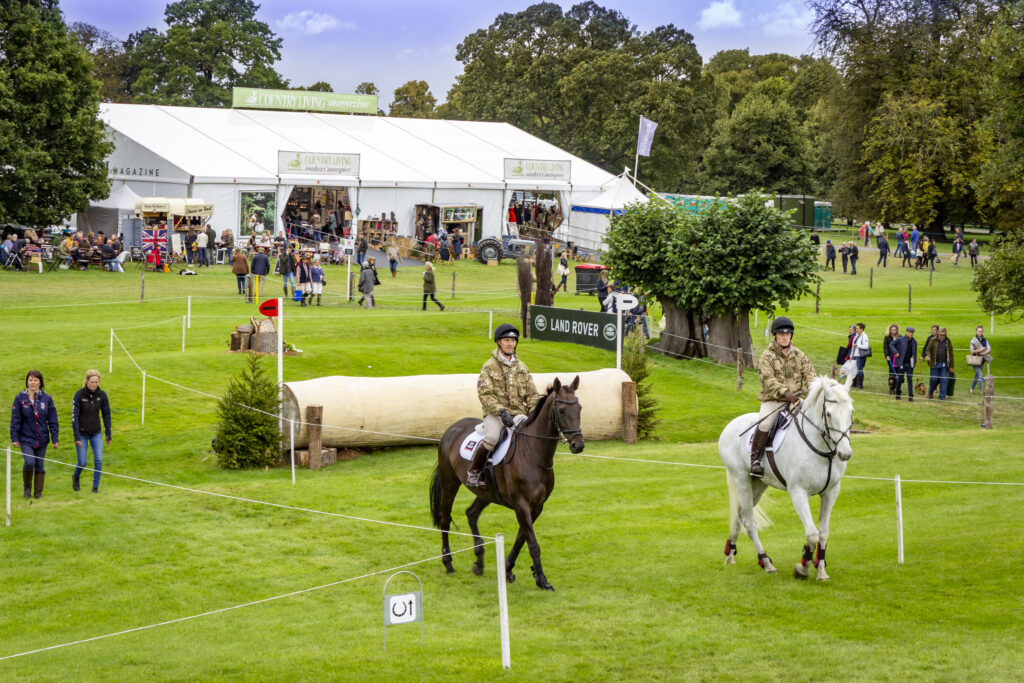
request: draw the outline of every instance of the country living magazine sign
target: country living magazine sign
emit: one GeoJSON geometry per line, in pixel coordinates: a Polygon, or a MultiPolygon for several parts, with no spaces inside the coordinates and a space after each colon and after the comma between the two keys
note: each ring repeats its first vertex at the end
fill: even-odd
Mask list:
{"type": "Polygon", "coordinates": [[[550,341],[567,342],[591,346],[612,351],[616,350],[616,314],[554,307],[538,306],[530,306],[531,336],[536,339],[550,341]]]}
{"type": "Polygon", "coordinates": [[[278,173],[282,175],[292,174],[309,175],[332,175],[358,177],[360,170],[360,154],[346,154],[279,150],[278,155],[278,173]]]}
{"type": "Polygon", "coordinates": [[[280,90],[234,87],[232,94],[232,108],[239,108],[302,111],[329,113],[350,113],[377,114],[378,100],[376,95],[364,95],[295,90],[280,90]]]}
{"type": "Polygon", "coordinates": [[[509,180],[524,180],[571,181],[571,162],[567,160],[545,160],[504,158],[504,179],[509,180]]]}

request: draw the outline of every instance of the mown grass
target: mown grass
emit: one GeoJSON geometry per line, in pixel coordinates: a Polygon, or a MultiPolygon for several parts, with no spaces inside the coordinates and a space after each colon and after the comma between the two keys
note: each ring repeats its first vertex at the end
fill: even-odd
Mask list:
{"type": "MultiPolygon", "coordinates": [[[[535,589],[524,553],[510,594],[513,669],[500,670],[493,546],[488,546],[486,577],[470,574],[471,552],[456,556],[457,576],[447,577],[437,559],[411,568],[425,583],[425,646],[414,625],[392,628],[384,651],[379,602],[386,573],[256,605],[1,662],[4,680],[373,679],[669,680],[726,678],[1014,680],[1024,673],[1019,644],[1024,598],[1014,562],[1023,549],[1019,521],[1024,487],[903,483],[906,564],[897,565],[893,482],[853,477],[1024,482],[1017,445],[1024,434],[1021,400],[997,399],[995,431],[978,429],[978,410],[959,385],[955,403],[903,402],[866,392],[856,396],[860,433],[832,523],[829,584],[797,583],[786,575],[803,542],[800,524],[783,492],[768,494],[765,505],[776,524],[761,535],[782,572],[773,578],[759,572],[749,540],[739,540],[739,566],[724,568],[720,549],[728,528],[723,471],[682,465],[719,465],[715,439],[729,418],[756,406],[757,377],[749,370],[738,393],[733,367],[652,357],[654,386],[663,409],[657,439],[634,445],[589,442],[585,453],[623,460],[558,456],[557,487],[537,527],[554,595],[535,589]]],[[[50,462],[46,493],[40,502],[14,498],[12,528],[0,530],[0,657],[176,619],[356,577],[436,556],[440,546],[436,533],[275,508],[105,476],[99,495],[71,492],[69,469],[50,462]]],[[[0,273],[6,308],[0,312],[6,358],[0,395],[14,397],[28,368],[39,367],[62,412],[62,445],[51,457],[72,462],[69,401],[87,367],[99,368],[114,407],[115,437],[104,456],[107,471],[205,491],[417,526],[429,526],[426,482],[437,453],[430,447],[385,449],[319,472],[300,471],[294,487],[286,470],[224,472],[210,451],[215,401],[157,382],[156,377],[218,395],[244,359],[226,352],[228,333],[256,309],[239,301],[227,270],[217,267],[194,278],[146,275],[146,304],[138,301],[138,275],[65,272],[44,275],[0,273]],[[148,374],[145,427],[140,424],[141,377],[118,346],[112,374],[106,372],[110,326],[148,374]],[[190,293],[194,318],[181,353],[181,320],[190,293]]],[[[321,309],[287,308],[286,337],[305,352],[284,361],[287,380],[334,374],[373,376],[477,371],[493,344],[487,338],[488,309],[498,322],[515,316],[514,267],[459,263],[453,301],[448,266],[439,271],[439,295],[450,310],[419,313],[419,269],[408,268],[378,289],[380,308],[366,313],[332,295],[321,309]]],[[[877,269],[871,290],[864,259],[858,277],[825,274],[821,314],[808,299],[793,304],[798,342],[826,372],[849,323],[862,319],[876,342],[888,323],[945,324],[957,347],[964,347],[980,316],[969,288],[969,269],[940,266],[929,289],[927,273],[877,269]],[[906,314],[906,283],[914,287],[914,313],[906,314]]],[[[522,356],[536,372],[592,369],[614,364],[614,354],[583,347],[524,340],[522,356]]],[[[1024,375],[1024,326],[997,319],[993,342],[997,375],[1024,375]]],[[[509,511],[489,510],[482,517],[483,533],[515,536],[515,521],[509,511]]],[[[427,410],[431,388],[414,397],[380,396],[380,410],[427,410]]],[[[997,395],[1022,398],[1022,381],[997,379],[997,395]]],[[[595,298],[558,294],[557,305],[596,307],[595,298]]],[[[867,392],[885,394],[885,374],[868,374],[867,392]]],[[[343,290],[343,275],[333,269],[329,293],[343,290]]],[[[883,367],[877,347],[868,371],[883,367]]]]}

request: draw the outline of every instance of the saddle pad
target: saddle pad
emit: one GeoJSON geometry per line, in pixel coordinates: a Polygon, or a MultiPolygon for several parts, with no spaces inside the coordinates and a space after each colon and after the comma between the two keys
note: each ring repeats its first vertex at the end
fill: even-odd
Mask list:
{"type": "MultiPolygon", "coordinates": [[[[469,434],[464,440],[459,450],[460,456],[466,460],[472,460],[474,454],[478,446],[483,439],[482,423],[480,423],[469,434]]],[[[511,430],[506,430],[505,437],[495,448],[492,452],[489,458],[492,465],[496,465],[503,460],[508,450],[510,442],[511,430]]],[[[517,426],[526,419],[526,416],[518,415],[514,418],[517,426]]]]}
{"type": "MultiPolygon", "coordinates": [[[[779,425],[770,448],[773,452],[777,453],[788,432],[788,430],[792,423],[792,417],[786,414],[784,422],[779,425]]],[[[753,427],[750,431],[746,443],[746,450],[748,454],[751,452],[754,433],[757,428],[753,427]]]]}

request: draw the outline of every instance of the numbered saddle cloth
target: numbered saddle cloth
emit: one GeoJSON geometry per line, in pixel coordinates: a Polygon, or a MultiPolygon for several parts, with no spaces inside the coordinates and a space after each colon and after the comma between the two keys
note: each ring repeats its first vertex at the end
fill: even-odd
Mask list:
{"type": "MultiPolygon", "coordinates": [[[[464,440],[460,448],[459,452],[462,458],[466,460],[471,460],[480,444],[483,440],[483,427],[481,422],[469,434],[464,440]]],[[[510,437],[513,431],[504,428],[500,441],[492,452],[489,458],[492,465],[496,465],[502,461],[507,453],[511,441],[510,437]]],[[[514,417],[516,426],[527,419],[525,415],[517,415],[514,417]]]]}
{"type": "MultiPolygon", "coordinates": [[[[792,423],[792,417],[787,411],[783,410],[778,414],[773,430],[770,449],[773,453],[777,453],[788,433],[788,430],[792,423]]],[[[746,443],[746,448],[748,455],[752,449],[752,441],[757,427],[753,427],[750,431],[746,443]]]]}

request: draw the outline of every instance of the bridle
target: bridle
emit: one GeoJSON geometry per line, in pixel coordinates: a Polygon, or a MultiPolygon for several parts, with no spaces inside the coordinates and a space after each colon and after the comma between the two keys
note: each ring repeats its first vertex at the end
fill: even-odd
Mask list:
{"type": "Polygon", "coordinates": [[[556,398],[552,398],[552,408],[555,424],[560,434],[568,440],[569,437],[582,434],[581,428],[571,429],[565,429],[561,414],[558,408],[558,404],[562,404],[571,405],[579,403],[578,397],[570,400],[556,398]]]}
{"type": "MultiPolygon", "coordinates": [[[[571,400],[561,399],[552,394],[552,411],[555,425],[560,435],[553,437],[544,435],[530,434],[521,431],[517,428],[513,428],[513,437],[517,438],[521,436],[529,437],[535,439],[561,440],[563,437],[567,440],[572,436],[581,435],[582,431],[580,428],[572,429],[565,428],[561,413],[558,407],[559,403],[568,405],[579,404],[579,399],[575,398],[571,400]]],[[[509,454],[507,457],[510,461],[514,454],[515,449],[513,444],[509,449],[509,454]]],[[[532,455],[532,449],[528,440],[526,444],[527,451],[532,455]]],[[[553,462],[551,466],[541,465],[546,469],[553,469],[553,462]]]]}
{"type": "Polygon", "coordinates": [[[836,457],[839,445],[845,438],[849,443],[849,433],[852,428],[852,419],[850,427],[844,430],[830,425],[826,408],[826,403],[838,403],[838,399],[831,399],[826,396],[822,400],[821,423],[820,427],[806,412],[803,405],[797,410],[793,420],[802,439],[807,447],[816,454],[828,460],[828,470],[825,484],[817,496],[827,489],[830,483],[832,471],[832,460],[836,457]],[[809,423],[818,433],[828,450],[820,450],[808,437],[803,426],[802,421],[809,423]],[[833,439],[832,432],[839,433],[838,438],[833,439]]]}

